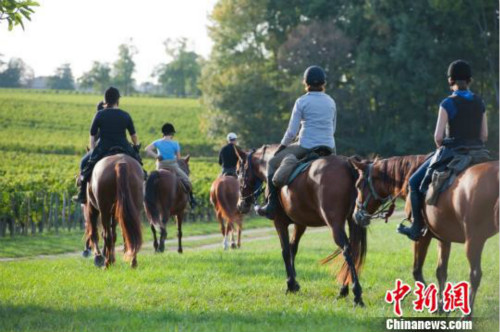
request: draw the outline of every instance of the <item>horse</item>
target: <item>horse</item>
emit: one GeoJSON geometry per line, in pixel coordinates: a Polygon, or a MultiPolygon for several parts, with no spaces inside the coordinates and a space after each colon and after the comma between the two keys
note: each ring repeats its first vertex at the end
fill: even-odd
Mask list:
{"type": "MultiPolygon", "coordinates": [[[[481,266],[481,255],[486,240],[499,232],[499,161],[491,161],[472,166],[459,174],[452,185],[439,196],[436,206],[426,205],[423,209],[425,223],[430,233],[439,240],[439,259],[436,274],[439,286],[439,295],[443,291],[447,277],[448,262],[452,243],[465,243],[466,254],[470,267],[470,314],[466,317],[471,317],[475,299],[482,275],[481,266]]],[[[382,197],[388,197],[406,189],[408,182],[400,180],[409,177],[411,173],[406,161],[416,156],[405,156],[379,160],[372,163],[352,161],[360,176],[356,184],[358,192],[355,213],[355,221],[365,228],[370,222],[369,215],[375,212],[383,202],[382,197]]]]}
{"type": "MultiPolygon", "coordinates": [[[[153,235],[153,243],[155,252],[164,252],[165,248],[165,241],[167,237],[167,233],[166,224],[171,216],[175,216],[177,225],[178,249],[178,253],[183,253],[182,242],[182,224],[185,214],[186,205],[190,199],[180,179],[173,171],[166,169],[160,169],[151,172],[146,182],[145,199],[144,205],[153,235]],[[160,237],[159,242],[157,238],[156,228],[160,228],[160,237]]],[[[189,156],[178,160],[178,164],[184,172],[189,175],[189,156]]]]}
{"type": "Polygon", "coordinates": [[[239,183],[237,178],[232,176],[220,176],[212,182],[210,193],[210,201],[214,208],[217,219],[220,225],[220,229],[223,237],[223,247],[226,251],[229,247],[228,240],[228,236],[231,235],[231,249],[241,248],[241,234],[242,230],[243,214],[239,212],[237,205],[239,197],[239,183]],[[237,228],[237,243],[235,243],[234,234],[237,228]],[[235,222],[237,227],[234,226],[235,222]]]}
{"type": "Polygon", "coordinates": [[[94,253],[94,264],[99,267],[108,267],[115,262],[116,224],[120,224],[124,241],[124,261],[129,261],[132,268],[137,266],[137,254],[142,244],[142,235],[140,215],[143,199],[143,171],[141,165],[133,158],[124,154],[116,154],[102,159],[94,167],[87,191],[87,202],[84,207],[86,223],[86,239],[92,245],[94,253]],[[101,223],[104,241],[103,254],[99,248],[98,219],[101,223]]]}
{"type": "MultiPolygon", "coordinates": [[[[280,195],[281,206],[277,209],[274,224],[279,236],[287,277],[287,293],[300,291],[300,287],[296,279],[295,260],[298,249],[299,242],[307,227],[329,226],[333,239],[339,248],[335,252],[324,259],[323,263],[333,260],[343,253],[344,263],[337,276],[342,285],[340,292],[340,297],[347,297],[349,283],[353,282],[354,305],[364,306],[362,298],[362,289],[358,276],[363,265],[366,252],[366,229],[354,223],[352,216],[356,194],[355,183],[357,174],[347,158],[333,155],[315,160],[307,170],[299,175],[291,184],[280,189],[280,195]],[[294,224],[294,231],[291,241],[289,241],[288,225],[294,224]],[[349,227],[350,236],[348,237],[345,231],[346,219],[349,227]]],[[[265,145],[260,148],[249,153],[240,170],[240,197],[238,205],[241,212],[248,211],[261,191],[262,185],[266,179],[266,168],[267,164],[277,149],[277,145],[265,145]]]]}

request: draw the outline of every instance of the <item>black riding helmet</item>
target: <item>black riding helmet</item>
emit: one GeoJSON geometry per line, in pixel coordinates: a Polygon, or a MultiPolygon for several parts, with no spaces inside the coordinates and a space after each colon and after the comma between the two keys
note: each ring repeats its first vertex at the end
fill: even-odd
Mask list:
{"type": "Polygon", "coordinates": [[[456,60],[451,63],[448,68],[447,75],[450,78],[455,81],[457,80],[461,80],[468,81],[471,79],[472,75],[471,67],[470,66],[466,61],[462,60],[456,60]]]}
{"type": "Polygon", "coordinates": [[[170,123],[165,123],[162,127],[162,131],[163,135],[168,136],[168,135],[172,135],[176,133],[174,126],[170,123]]]}
{"type": "Polygon", "coordinates": [[[109,87],[105,92],[104,100],[108,107],[115,104],[119,101],[120,95],[119,91],[117,88],[113,87],[109,87]]]}
{"type": "Polygon", "coordinates": [[[313,65],[307,68],[304,73],[304,80],[307,85],[314,86],[320,86],[326,83],[326,75],[324,71],[321,67],[313,65]]]}

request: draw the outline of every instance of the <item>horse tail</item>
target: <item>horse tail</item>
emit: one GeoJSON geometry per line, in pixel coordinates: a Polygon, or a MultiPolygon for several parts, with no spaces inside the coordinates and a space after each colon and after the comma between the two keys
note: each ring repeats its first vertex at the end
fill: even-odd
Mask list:
{"type": "Polygon", "coordinates": [[[115,165],[116,179],[116,189],[117,201],[115,207],[115,216],[121,227],[125,243],[126,252],[124,257],[134,257],[140,249],[142,242],[142,233],[139,215],[137,208],[132,200],[132,194],[128,179],[128,172],[129,174],[128,164],[124,163],[119,163],[115,165]]]}
{"type": "Polygon", "coordinates": [[[146,213],[148,218],[152,224],[159,224],[159,212],[157,208],[157,185],[160,175],[159,171],[154,171],[149,174],[146,184],[145,195],[145,205],[146,213]]]}
{"type": "MultiPolygon", "coordinates": [[[[349,234],[349,245],[351,252],[351,256],[353,260],[358,277],[364,264],[367,250],[367,232],[365,228],[355,223],[351,216],[348,218],[349,234]]],[[[332,261],[339,264],[343,263],[337,275],[338,281],[345,285],[346,285],[352,281],[349,267],[343,256],[339,254],[343,253],[342,248],[338,248],[331,254],[319,262],[322,264],[326,264],[332,261]]]]}

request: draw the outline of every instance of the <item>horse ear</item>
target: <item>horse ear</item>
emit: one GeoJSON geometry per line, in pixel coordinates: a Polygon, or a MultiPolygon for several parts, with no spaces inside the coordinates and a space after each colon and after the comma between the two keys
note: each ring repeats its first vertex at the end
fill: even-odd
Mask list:
{"type": "Polygon", "coordinates": [[[185,162],[188,163],[189,163],[190,157],[189,153],[184,159],[185,162]]]}
{"type": "Polygon", "coordinates": [[[349,161],[354,168],[360,171],[364,172],[367,167],[367,165],[365,162],[361,161],[360,161],[356,158],[349,158],[349,161]]]}

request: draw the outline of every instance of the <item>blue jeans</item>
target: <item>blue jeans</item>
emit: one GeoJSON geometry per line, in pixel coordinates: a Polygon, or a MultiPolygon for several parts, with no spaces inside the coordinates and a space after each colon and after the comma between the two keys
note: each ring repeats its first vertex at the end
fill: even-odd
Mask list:
{"type": "Polygon", "coordinates": [[[409,181],[410,191],[420,193],[420,186],[422,181],[431,162],[432,158],[429,158],[416,170],[410,178],[409,181]]]}

